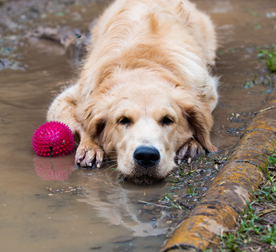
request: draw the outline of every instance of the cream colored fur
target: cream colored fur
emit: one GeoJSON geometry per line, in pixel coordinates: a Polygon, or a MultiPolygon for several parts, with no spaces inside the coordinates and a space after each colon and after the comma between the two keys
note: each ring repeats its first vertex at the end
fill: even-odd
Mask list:
{"type": "Polygon", "coordinates": [[[205,149],[212,152],[218,150],[211,144],[209,135],[213,122],[211,114],[217,103],[217,78],[212,76],[208,70],[215,62],[216,38],[213,25],[208,16],[196,9],[195,5],[185,0],[116,0],[102,15],[92,33],[92,45],[84,64],[78,82],[61,93],[50,106],[47,117],[47,121],[60,121],[67,124],[73,132],[80,135],[80,144],[76,152],[76,163],[83,167],[95,165],[100,168],[105,156],[117,161],[119,170],[127,177],[150,177],[154,179],[163,179],[175,166],[175,158],[180,162],[186,157],[194,157],[199,154],[205,149]],[[141,169],[133,158],[133,151],[141,145],[146,146],[152,146],[160,152],[161,158],[159,163],[152,169],[141,169]],[[128,123],[124,123],[127,117],[128,123]]]}

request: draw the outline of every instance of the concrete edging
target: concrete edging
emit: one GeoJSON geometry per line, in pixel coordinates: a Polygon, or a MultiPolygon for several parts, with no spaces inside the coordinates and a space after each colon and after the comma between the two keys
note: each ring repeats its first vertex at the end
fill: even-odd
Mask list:
{"type": "Polygon", "coordinates": [[[257,190],[260,184],[264,180],[264,175],[257,166],[265,167],[268,159],[265,155],[269,154],[269,151],[274,150],[274,140],[276,140],[276,89],[273,90],[263,109],[259,111],[249,124],[243,136],[234,151],[225,165],[220,171],[210,186],[201,202],[178,227],[173,234],[165,243],[160,252],[177,251],[203,251],[209,248],[213,248],[217,246],[219,242],[218,236],[224,231],[233,230],[239,213],[243,211],[247,203],[253,201],[253,192],[257,190]]]}

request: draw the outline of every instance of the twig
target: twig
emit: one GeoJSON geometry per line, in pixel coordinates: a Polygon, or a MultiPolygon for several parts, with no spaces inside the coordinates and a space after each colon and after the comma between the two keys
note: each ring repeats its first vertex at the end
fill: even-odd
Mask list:
{"type": "Polygon", "coordinates": [[[275,107],[276,106],[272,106],[267,108],[266,108],[256,112],[253,113],[255,114],[260,113],[271,109],[275,107]]]}
{"type": "Polygon", "coordinates": [[[167,208],[171,208],[169,206],[165,206],[157,204],[150,202],[148,202],[140,200],[138,202],[149,204],[150,204],[160,207],[167,208]]]}
{"type": "Polygon", "coordinates": [[[260,217],[267,214],[272,212],[276,212],[276,209],[270,209],[262,211],[256,216],[260,217]]]}

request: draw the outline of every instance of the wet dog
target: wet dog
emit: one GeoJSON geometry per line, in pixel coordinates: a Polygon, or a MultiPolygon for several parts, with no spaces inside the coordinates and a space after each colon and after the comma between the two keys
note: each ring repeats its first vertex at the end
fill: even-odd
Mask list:
{"type": "Polygon", "coordinates": [[[210,131],[213,125],[212,112],[217,103],[217,78],[210,74],[209,69],[215,62],[216,38],[213,24],[208,16],[196,9],[195,5],[186,0],[117,0],[105,11],[92,31],[91,46],[82,68],[79,79],[76,84],[68,88],[59,95],[50,106],[47,117],[47,121],[60,121],[67,124],[73,132],[80,136],[80,143],[76,152],[75,162],[82,167],[102,166],[104,156],[117,161],[118,169],[127,178],[151,179],[156,180],[163,179],[176,166],[175,162],[180,163],[186,157],[196,157],[204,151],[213,152],[218,149],[210,143],[210,131]]]}

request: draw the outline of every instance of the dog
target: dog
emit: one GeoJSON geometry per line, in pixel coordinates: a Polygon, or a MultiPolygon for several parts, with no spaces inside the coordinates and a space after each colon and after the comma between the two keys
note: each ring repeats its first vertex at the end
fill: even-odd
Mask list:
{"type": "Polygon", "coordinates": [[[143,181],[154,181],[163,179],[179,164],[186,158],[194,158],[205,151],[216,152],[217,148],[210,142],[210,133],[213,123],[212,112],[217,104],[218,96],[217,92],[218,78],[212,75],[210,70],[215,64],[217,44],[214,26],[208,16],[197,9],[195,5],[187,0],[115,0],[100,17],[92,32],[91,45],[77,81],[57,96],[50,106],[47,116],[47,121],[59,121],[68,125],[74,134],[79,134],[80,142],[75,154],[75,162],[82,167],[101,167],[105,157],[117,162],[118,170],[128,179],[139,179],[143,181]]]}

